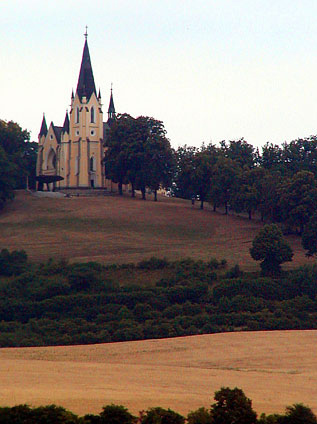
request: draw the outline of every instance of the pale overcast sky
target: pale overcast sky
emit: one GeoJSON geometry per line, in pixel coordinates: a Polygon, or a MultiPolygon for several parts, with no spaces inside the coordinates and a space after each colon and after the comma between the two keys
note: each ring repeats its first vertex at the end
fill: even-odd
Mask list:
{"type": "Polygon", "coordinates": [[[71,90],[76,88],[83,47],[85,26],[88,25],[88,41],[97,91],[100,86],[105,113],[108,107],[111,81],[113,84],[115,107],[119,113],[127,112],[134,116],[147,115],[163,121],[173,147],[186,144],[198,146],[205,142],[244,138],[252,144],[259,146],[268,141],[279,144],[297,138],[317,134],[317,0],[109,0],[98,1],[68,0],[0,0],[1,67],[0,72],[0,119],[13,120],[30,131],[32,140],[36,140],[44,111],[48,124],[62,125],[65,113],[70,103],[71,90]]]}

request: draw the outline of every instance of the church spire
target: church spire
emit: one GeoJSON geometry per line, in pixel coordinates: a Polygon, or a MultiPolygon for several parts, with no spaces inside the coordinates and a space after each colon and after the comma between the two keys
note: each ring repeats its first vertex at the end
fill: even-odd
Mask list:
{"type": "Polygon", "coordinates": [[[78,81],[76,92],[81,100],[84,95],[88,100],[91,96],[93,92],[96,94],[96,90],[95,85],[93,74],[88,46],[87,37],[87,28],[86,26],[85,40],[80,71],[78,81]]]}
{"type": "Polygon", "coordinates": [[[116,118],[116,114],[114,105],[113,96],[112,87],[112,83],[111,85],[111,92],[109,105],[108,112],[108,120],[111,120],[116,118]]]}
{"type": "Polygon", "coordinates": [[[68,112],[67,110],[66,113],[65,118],[63,126],[63,130],[64,134],[66,131],[69,135],[69,123],[70,125],[69,121],[68,112]]]}
{"type": "Polygon", "coordinates": [[[47,129],[46,118],[45,120],[45,115],[43,112],[43,117],[40,131],[39,136],[40,137],[44,135],[45,136],[46,136],[48,131],[47,129]]]}

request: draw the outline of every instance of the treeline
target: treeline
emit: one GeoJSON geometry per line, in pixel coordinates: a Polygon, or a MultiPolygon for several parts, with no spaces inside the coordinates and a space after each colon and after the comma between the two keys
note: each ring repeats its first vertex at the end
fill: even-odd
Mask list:
{"type": "Polygon", "coordinates": [[[74,264],[50,261],[41,265],[29,263],[24,252],[10,252],[3,250],[0,257],[0,347],[86,344],[150,339],[235,331],[307,329],[317,329],[317,265],[306,266],[271,277],[264,277],[259,273],[244,272],[237,266],[227,270],[225,262],[212,259],[206,262],[189,259],[171,262],[165,259],[154,258],[134,264],[104,266],[95,262],[74,264]],[[118,284],[123,272],[134,273],[136,280],[139,272],[144,277],[144,269],[149,280],[143,286],[118,284]]]}
{"type": "Polygon", "coordinates": [[[32,408],[27,405],[20,405],[12,407],[0,407],[0,424],[16,424],[20,423],[27,424],[186,424],[290,424],[317,424],[317,418],[310,408],[302,404],[295,404],[286,408],[285,414],[274,414],[268,415],[262,414],[259,419],[256,412],[252,409],[252,401],[246,397],[243,391],[238,388],[231,389],[228,387],[224,387],[217,391],[214,397],[215,401],[210,408],[203,407],[191,412],[185,417],[178,413],[170,409],[166,409],[159,407],[150,408],[145,411],[141,411],[137,417],[131,414],[128,409],[121,405],[117,405],[113,404],[105,406],[100,414],[87,414],[83,417],[79,417],[71,412],[61,407],[54,405],[32,408]]]}
{"type": "Polygon", "coordinates": [[[15,189],[26,189],[26,180],[29,176],[29,183],[31,187],[35,187],[35,175],[37,148],[37,143],[29,141],[30,137],[29,133],[25,130],[22,130],[18,124],[12,121],[8,122],[0,120],[0,210],[6,201],[13,198],[15,189]]]}
{"type": "Polygon", "coordinates": [[[243,212],[247,213],[250,219],[257,212],[263,220],[274,222],[281,222],[287,231],[302,234],[305,226],[314,212],[317,202],[317,136],[300,139],[279,146],[267,143],[262,149],[261,153],[243,139],[237,141],[221,142],[218,147],[212,144],[203,145],[199,148],[189,147],[180,147],[177,151],[177,169],[175,179],[175,194],[180,197],[189,198],[194,195],[199,195],[202,209],[205,201],[211,202],[215,211],[219,206],[224,207],[226,214],[229,208],[238,213],[243,212]]]}

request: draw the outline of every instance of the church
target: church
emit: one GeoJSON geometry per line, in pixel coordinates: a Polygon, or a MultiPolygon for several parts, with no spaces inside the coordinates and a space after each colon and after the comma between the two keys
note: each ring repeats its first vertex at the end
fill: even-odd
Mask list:
{"type": "Polygon", "coordinates": [[[77,86],[76,93],[72,92],[70,110],[66,112],[63,126],[55,126],[52,121],[48,129],[44,114],[39,135],[39,144],[37,162],[37,176],[60,176],[61,180],[53,183],[53,189],[103,189],[111,191],[117,188],[115,184],[105,178],[103,159],[105,150],[104,145],[107,134],[116,117],[112,91],[110,97],[107,119],[104,123],[100,90],[97,95],[89,52],[86,31],[84,47],[77,86]]]}

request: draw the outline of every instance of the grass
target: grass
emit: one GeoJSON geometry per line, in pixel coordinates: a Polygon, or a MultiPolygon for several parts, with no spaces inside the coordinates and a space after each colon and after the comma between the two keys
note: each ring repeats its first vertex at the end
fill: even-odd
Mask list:
{"type": "MultiPolygon", "coordinates": [[[[249,250],[252,240],[262,225],[259,221],[250,221],[244,217],[226,216],[221,213],[215,213],[208,207],[202,211],[196,205],[193,209],[190,202],[178,199],[161,198],[156,202],[117,196],[88,198],[81,197],[53,199],[49,198],[36,198],[25,192],[17,192],[16,198],[0,216],[0,247],[11,249],[24,249],[32,260],[43,261],[51,257],[68,259],[72,261],[97,261],[105,263],[124,263],[135,262],[154,256],[178,259],[185,257],[208,260],[211,256],[220,259],[226,259],[230,265],[238,264],[246,269],[252,270],[257,268],[257,264],[250,257],[249,250]]],[[[295,254],[292,266],[308,262],[298,237],[288,237],[295,254]]]]}

